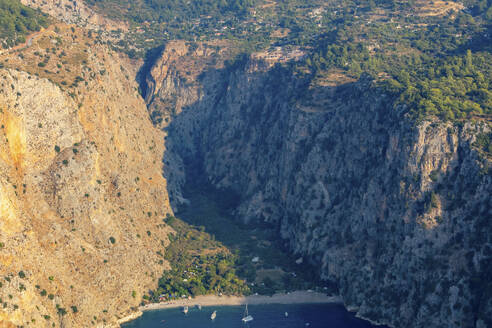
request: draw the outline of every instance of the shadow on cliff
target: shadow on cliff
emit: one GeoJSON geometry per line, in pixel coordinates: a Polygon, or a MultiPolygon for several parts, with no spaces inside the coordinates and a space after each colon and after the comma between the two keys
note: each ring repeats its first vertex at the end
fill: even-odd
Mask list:
{"type": "MultiPolygon", "coordinates": [[[[210,69],[200,74],[199,79],[203,88],[202,94],[196,102],[184,106],[182,112],[174,116],[169,125],[164,129],[167,133],[166,142],[166,151],[163,158],[163,174],[169,185],[178,187],[169,192],[174,211],[178,209],[177,204],[188,202],[180,196],[187,198],[185,186],[197,185],[197,181],[213,186],[221,179],[217,178],[210,180],[205,163],[210,155],[209,143],[218,142],[211,140],[206,130],[214,130],[213,123],[228,124],[227,109],[231,102],[231,90],[236,87],[238,76],[242,74],[248,74],[248,81],[261,81],[261,87],[253,91],[246,107],[241,103],[241,117],[246,123],[240,129],[236,129],[235,134],[230,140],[246,136],[253,126],[257,126],[263,120],[273,125],[281,120],[279,112],[283,106],[287,106],[291,112],[301,112],[306,116],[317,115],[323,120],[329,120],[336,113],[342,111],[355,99],[362,97],[367,90],[374,89],[372,77],[367,74],[362,74],[359,80],[327,86],[313,85],[314,76],[310,74],[298,75],[294,74],[294,65],[287,66],[275,65],[269,69],[265,62],[253,62],[245,54],[232,61],[226,62],[223,69],[210,69]],[[202,127],[204,120],[208,120],[212,124],[202,127]],[[182,175],[176,175],[176,165],[182,175]],[[185,191],[181,196],[179,189],[185,191]],[[182,162],[176,163],[177,158],[182,162]]],[[[247,171],[243,171],[239,179],[241,183],[229,186],[224,194],[230,199],[224,201],[224,207],[232,213],[244,199],[244,185],[248,183],[247,171]]],[[[383,106],[377,114],[379,122],[390,119],[396,122],[399,114],[388,112],[388,107],[383,106]]],[[[256,145],[260,154],[269,137],[269,130],[265,130],[256,145]]],[[[309,152],[307,148],[295,162],[302,163],[309,152]]],[[[288,135],[283,135],[278,138],[279,147],[283,147],[288,135]]],[[[157,48],[153,54],[149,56],[149,66],[159,51],[157,48]]],[[[314,140],[307,140],[305,147],[313,147],[314,140]]],[[[386,135],[386,131],[381,130],[377,132],[386,135]]],[[[263,218],[259,218],[254,222],[261,222],[263,218]]],[[[319,131],[313,131],[315,137],[319,131]]],[[[279,229],[279,225],[273,228],[279,229]]],[[[147,67],[147,72],[151,69],[147,67]]]]}
{"type": "MultiPolygon", "coordinates": [[[[262,120],[268,126],[272,126],[284,120],[280,113],[287,105],[288,111],[309,117],[315,116],[322,120],[328,120],[372,87],[372,79],[367,75],[363,75],[358,81],[343,83],[333,86],[312,85],[313,75],[294,76],[292,67],[275,66],[268,70],[262,63],[253,63],[245,56],[226,64],[223,69],[211,69],[199,75],[203,89],[202,96],[195,102],[184,107],[182,112],[174,117],[167,128],[166,151],[163,158],[164,166],[163,173],[170,187],[170,198],[178,217],[195,226],[202,226],[226,246],[236,249],[244,256],[255,254],[271,260],[271,266],[286,267],[294,271],[296,266],[291,254],[292,248],[289,242],[279,237],[280,220],[270,220],[263,216],[252,219],[249,224],[245,224],[237,210],[238,206],[248,199],[251,195],[247,193],[249,177],[247,169],[237,169],[239,176],[225,189],[215,188],[223,177],[215,177],[211,180],[205,164],[218,142],[206,130],[212,131],[222,124],[233,124],[225,109],[233,102],[236,95],[248,97],[239,114],[244,122],[242,128],[234,129],[235,136],[214,136],[222,138],[230,138],[231,142],[248,136],[251,128],[256,126],[260,134],[255,143],[255,152],[262,154],[272,143],[283,149],[289,133],[288,129],[282,129],[283,135],[273,136],[278,139],[273,141],[269,130],[258,126],[262,120]],[[247,74],[248,81],[261,82],[261,87],[255,86],[250,94],[245,90],[238,91],[242,74],[247,74]],[[280,250],[285,256],[280,257],[273,254],[268,254],[266,248],[256,247],[262,240],[271,243],[272,249],[280,250]],[[251,245],[252,237],[256,241],[251,245]],[[177,158],[183,162],[176,163],[177,158]]],[[[296,154],[296,163],[305,163],[310,149],[315,146],[314,138],[320,131],[314,131],[304,144],[305,150],[296,154]]],[[[319,281],[321,269],[304,261],[302,268],[308,281],[319,281]]],[[[378,115],[381,120],[389,118],[384,107],[378,115]]],[[[336,286],[329,282],[323,282],[331,290],[337,290],[336,286]]],[[[265,159],[275,165],[276,159],[265,159]]],[[[282,122],[283,126],[287,127],[289,122],[282,122]]],[[[384,130],[380,134],[388,134],[384,130]]],[[[237,149],[237,154],[243,150],[237,149]]]]}
{"type": "MultiPolygon", "coordinates": [[[[466,140],[459,141],[465,148],[458,148],[457,159],[449,160],[449,166],[456,175],[424,176],[408,169],[412,162],[425,162],[425,155],[413,155],[408,151],[417,141],[419,130],[394,107],[392,96],[374,88],[371,78],[364,74],[358,81],[332,86],[312,85],[312,76],[297,77],[286,68],[276,66],[266,71],[247,71],[250,62],[243,60],[227,64],[224,69],[204,72],[200,77],[203,91],[197,101],[185,107],[167,128],[166,152],[164,156],[164,175],[177,194],[170,193],[171,201],[182,195],[192,201],[176,211],[182,219],[194,225],[202,226],[227,246],[240,245],[238,251],[246,256],[258,256],[269,260],[272,266],[292,265],[296,258],[290,251],[296,249],[315,264],[309,279],[318,279],[323,264],[339,269],[337,281],[347,304],[360,305],[360,295],[373,302],[384,300],[385,309],[397,309],[389,317],[398,311],[402,300],[408,299],[407,305],[415,307],[415,316],[433,290],[428,286],[437,286],[439,277],[449,272],[446,261],[434,255],[440,252],[446,256],[450,248],[439,243],[442,236],[455,249],[466,249],[465,245],[484,244],[473,239],[477,234],[466,236],[453,228],[461,222],[461,212],[467,203],[466,197],[455,197],[448,217],[432,216],[440,225],[426,230],[416,219],[439,208],[438,196],[466,189],[473,195],[479,193],[483,177],[478,174],[466,140]],[[263,215],[246,225],[236,216],[238,206],[246,203],[246,212],[263,215]],[[285,263],[275,263],[272,254],[261,253],[276,246],[290,254],[285,263]],[[327,193],[326,202],[312,203],[317,191],[311,186],[321,185],[319,195],[327,193]],[[391,272],[416,272],[404,281],[391,272]],[[309,161],[309,153],[330,155],[309,161]],[[295,233],[281,231],[280,220],[289,227],[295,233]],[[304,212],[320,210],[320,215],[303,216],[304,212]],[[412,243],[424,254],[414,257],[412,243]],[[277,205],[273,213],[266,211],[265,205],[277,205]],[[298,197],[281,199],[281,193],[288,194],[298,197]],[[240,155],[248,151],[255,156],[244,157],[240,155]],[[277,218],[265,223],[268,215],[277,218]],[[266,169],[257,171],[259,162],[266,169]],[[272,247],[261,247],[267,240],[272,247]],[[476,178],[470,186],[470,174],[476,178]],[[269,192],[270,199],[260,198],[269,192]],[[284,232],[283,239],[278,237],[280,231],[284,232]],[[216,186],[228,186],[218,191],[216,186]],[[469,163],[461,161],[469,157],[469,163]],[[264,206],[257,211],[256,205],[264,206]],[[333,253],[324,253],[329,248],[333,253]]],[[[419,131],[438,144],[464,133],[435,123],[419,131]]],[[[469,202],[469,207],[489,213],[483,198],[469,202]]],[[[376,319],[379,314],[375,312],[364,315],[376,319]]],[[[474,308],[486,303],[478,299],[474,308]]],[[[331,274],[324,266],[325,275],[331,274]]],[[[418,165],[414,171],[423,171],[418,165]]]]}
{"type": "Polygon", "coordinates": [[[137,73],[136,80],[139,85],[140,91],[139,89],[141,95],[143,99],[146,99],[147,94],[148,90],[147,80],[146,80],[149,75],[152,68],[155,64],[162,54],[165,48],[165,44],[162,45],[149,50],[146,54],[144,59],[144,63],[137,73]]]}

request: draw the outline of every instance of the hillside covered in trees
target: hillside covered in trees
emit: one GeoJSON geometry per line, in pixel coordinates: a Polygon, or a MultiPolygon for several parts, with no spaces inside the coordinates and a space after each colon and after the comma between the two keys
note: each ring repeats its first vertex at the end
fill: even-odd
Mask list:
{"type": "MultiPolygon", "coordinates": [[[[389,16],[383,18],[379,17],[372,11],[375,4],[370,2],[366,7],[359,7],[359,15],[347,16],[335,23],[337,27],[319,43],[304,63],[297,64],[297,69],[301,71],[307,70],[321,80],[330,70],[339,69],[347,76],[356,79],[363,73],[369,74],[379,82],[380,87],[395,97],[395,104],[417,120],[433,115],[445,120],[480,118],[490,119],[492,112],[492,97],[490,81],[492,74],[491,1],[469,2],[470,7],[457,11],[453,9],[439,14],[418,6],[418,1],[409,2],[381,1],[381,8],[385,8],[389,16]]],[[[445,8],[446,2],[440,4],[445,8]]]]}
{"type": "Polygon", "coordinates": [[[20,43],[25,42],[25,37],[30,33],[41,30],[39,29],[48,25],[48,20],[46,16],[31,8],[24,6],[17,0],[0,0],[0,40],[2,48],[8,48],[20,43]]]}

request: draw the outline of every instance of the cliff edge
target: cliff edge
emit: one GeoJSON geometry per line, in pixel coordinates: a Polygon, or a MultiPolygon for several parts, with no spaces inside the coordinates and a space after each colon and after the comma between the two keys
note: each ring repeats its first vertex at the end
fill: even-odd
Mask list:
{"type": "Polygon", "coordinates": [[[169,206],[165,181],[162,176],[162,133],[153,127],[148,117],[145,104],[132,77],[132,68],[127,62],[90,38],[85,31],[57,23],[41,33],[28,48],[2,55],[4,66],[0,71],[0,275],[2,279],[0,283],[0,326],[71,327],[107,327],[136,310],[144,292],[152,288],[166,266],[161,256],[155,253],[166,245],[169,230],[161,221],[166,214],[172,212],[169,206]]]}

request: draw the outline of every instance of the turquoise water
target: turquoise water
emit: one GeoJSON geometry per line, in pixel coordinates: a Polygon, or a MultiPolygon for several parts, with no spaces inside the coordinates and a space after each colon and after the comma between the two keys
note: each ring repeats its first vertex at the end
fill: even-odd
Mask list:
{"type": "Polygon", "coordinates": [[[241,321],[244,310],[243,306],[222,306],[202,307],[201,311],[197,307],[190,308],[188,314],[184,315],[180,309],[172,309],[149,311],[145,312],[139,319],[122,325],[123,328],[238,328],[311,328],[365,328],[376,327],[364,321],[356,318],[341,305],[333,304],[300,304],[288,305],[270,304],[268,305],[248,305],[249,313],[255,318],[252,322],[245,324],[241,321]],[[209,317],[213,311],[217,311],[217,318],[213,322],[209,317]],[[284,312],[289,312],[286,318],[284,312]]]}

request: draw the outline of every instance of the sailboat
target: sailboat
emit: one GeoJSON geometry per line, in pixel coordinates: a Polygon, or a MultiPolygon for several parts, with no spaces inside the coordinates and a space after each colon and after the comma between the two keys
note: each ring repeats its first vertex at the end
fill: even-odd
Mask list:
{"type": "Polygon", "coordinates": [[[242,320],[244,323],[249,322],[253,320],[253,317],[252,316],[248,314],[248,305],[246,304],[245,310],[242,320]]]}
{"type": "Polygon", "coordinates": [[[216,318],[217,312],[216,311],[212,311],[214,312],[212,313],[210,318],[212,319],[210,320],[214,320],[216,318]]]}
{"type": "Polygon", "coordinates": [[[188,306],[184,306],[183,309],[183,313],[186,314],[187,314],[189,309],[188,306]]]}

